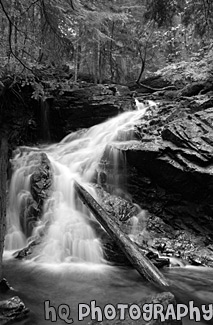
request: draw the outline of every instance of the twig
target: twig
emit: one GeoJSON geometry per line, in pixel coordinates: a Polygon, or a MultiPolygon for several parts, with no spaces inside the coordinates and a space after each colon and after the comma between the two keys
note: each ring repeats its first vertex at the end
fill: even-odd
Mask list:
{"type": "Polygon", "coordinates": [[[32,72],[33,74],[33,70],[23,63],[19,58],[14,52],[12,46],[11,38],[12,36],[12,25],[14,25],[9,16],[3,5],[2,0],[0,0],[0,4],[4,13],[8,20],[9,24],[9,44],[10,52],[21,65],[26,69],[32,72]]]}
{"type": "Polygon", "coordinates": [[[11,19],[5,9],[5,8],[3,9],[4,6],[3,5],[1,0],[0,1],[0,3],[2,7],[3,11],[5,14],[7,18],[15,28],[16,30],[24,35],[26,36],[24,37],[26,37],[33,42],[35,41],[31,38],[29,37],[28,37],[27,33],[17,27],[17,26],[11,19]]]}
{"type": "Polygon", "coordinates": [[[42,0],[37,0],[32,3],[30,5],[25,11],[21,13],[20,17],[21,17],[30,10],[30,8],[36,4],[37,3],[41,1],[42,0]]]}

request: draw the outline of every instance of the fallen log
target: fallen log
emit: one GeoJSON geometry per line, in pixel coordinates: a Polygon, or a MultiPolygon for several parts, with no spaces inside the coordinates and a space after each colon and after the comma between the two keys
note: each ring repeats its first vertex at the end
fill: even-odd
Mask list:
{"type": "Polygon", "coordinates": [[[154,88],[139,82],[140,83],[136,83],[141,87],[146,88],[146,89],[151,91],[154,92],[159,91],[172,90],[176,90],[178,89],[174,86],[168,86],[161,88],[154,88]]]}
{"type": "Polygon", "coordinates": [[[169,286],[169,285],[165,278],[159,270],[154,266],[152,262],[147,259],[139,250],[137,247],[126,234],[121,231],[117,225],[113,221],[110,216],[99,204],[80,184],[75,181],[75,189],[79,197],[82,201],[90,210],[98,221],[117,244],[125,254],[131,263],[140,274],[148,279],[149,281],[161,286],[169,286]]]}

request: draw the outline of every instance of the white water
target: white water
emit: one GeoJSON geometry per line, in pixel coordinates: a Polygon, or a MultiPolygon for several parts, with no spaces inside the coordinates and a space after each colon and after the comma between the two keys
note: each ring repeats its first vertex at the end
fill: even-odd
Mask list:
{"type": "MultiPolygon", "coordinates": [[[[92,217],[88,211],[76,196],[74,189],[74,179],[80,183],[96,198],[96,194],[94,188],[90,185],[106,147],[115,141],[124,141],[132,139],[134,132],[133,133],[134,125],[138,123],[146,111],[146,107],[140,103],[142,109],[130,112],[126,112],[106,122],[91,128],[87,131],[83,133],[76,132],[69,135],[58,144],[51,145],[40,148],[22,148],[16,154],[12,162],[15,170],[12,177],[9,196],[9,207],[7,215],[8,225],[8,232],[6,236],[6,250],[13,250],[24,247],[29,240],[29,234],[23,232],[27,222],[23,213],[27,201],[31,200],[30,187],[30,178],[38,162],[38,152],[45,152],[51,162],[54,178],[54,189],[52,195],[46,202],[44,206],[42,219],[38,221],[31,235],[31,238],[42,235],[42,243],[38,247],[34,257],[37,262],[50,263],[71,262],[71,261],[99,263],[102,261],[103,257],[101,246],[89,222],[92,217]],[[20,224],[20,212],[22,212],[22,221],[20,224]]],[[[115,166],[118,158],[114,157],[115,166]]]]}

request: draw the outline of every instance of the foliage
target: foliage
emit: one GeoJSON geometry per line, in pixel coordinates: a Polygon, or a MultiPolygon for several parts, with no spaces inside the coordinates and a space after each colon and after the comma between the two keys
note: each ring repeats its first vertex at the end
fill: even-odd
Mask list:
{"type": "Polygon", "coordinates": [[[196,81],[203,81],[207,80],[212,77],[213,69],[213,49],[211,46],[202,59],[199,58],[199,53],[194,55],[189,61],[183,61],[175,63],[168,65],[164,68],[157,71],[156,74],[161,76],[165,79],[175,84],[182,83],[186,83],[196,81]]]}
{"type": "Polygon", "coordinates": [[[3,45],[0,50],[0,64],[1,68],[0,77],[7,74],[22,75],[35,89],[34,95],[36,98],[49,96],[47,89],[56,87],[57,82],[61,83],[60,87],[66,89],[69,85],[85,78],[90,81],[97,83],[108,82],[127,83],[133,81],[140,82],[142,78],[148,74],[164,67],[163,73],[173,79],[179,79],[178,75],[194,80],[204,77],[210,73],[207,67],[208,58],[213,38],[213,4],[208,0],[88,0],[0,0],[0,11],[1,29],[0,40],[3,45]],[[58,76],[68,70],[65,79],[58,76]],[[42,78],[47,81],[41,83],[42,78]]]}

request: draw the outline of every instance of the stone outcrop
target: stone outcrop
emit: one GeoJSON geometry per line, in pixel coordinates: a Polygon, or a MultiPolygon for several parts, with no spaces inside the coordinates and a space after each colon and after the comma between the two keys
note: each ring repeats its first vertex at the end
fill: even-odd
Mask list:
{"type": "Polygon", "coordinates": [[[114,147],[125,155],[127,162],[127,188],[134,202],[138,203],[144,209],[148,210],[150,215],[148,219],[147,229],[153,236],[153,245],[157,248],[163,245],[162,253],[172,254],[184,258],[194,265],[206,265],[213,266],[213,164],[213,108],[201,109],[204,103],[198,105],[194,108],[186,107],[184,102],[174,103],[161,102],[157,108],[153,107],[147,111],[143,121],[134,131],[139,140],[114,145],[114,147]]]}
{"type": "Polygon", "coordinates": [[[135,102],[128,87],[119,85],[90,85],[82,84],[81,88],[63,92],[63,94],[58,94],[50,101],[50,134],[55,135],[59,139],[71,132],[83,128],[87,128],[100,123],[125,111],[132,110],[135,106],[135,102]]]}
{"type": "Polygon", "coordinates": [[[2,107],[0,111],[0,125],[5,127],[9,132],[9,139],[12,147],[29,144],[35,145],[39,142],[58,142],[69,133],[78,129],[90,127],[96,124],[103,122],[107,119],[115,116],[124,111],[135,109],[135,102],[128,87],[114,84],[110,85],[96,85],[83,82],[74,85],[71,83],[66,85],[66,90],[57,87],[51,90],[49,84],[45,84],[45,88],[47,93],[45,102],[40,99],[36,100],[32,98],[33,94],[33,89],[28,83],[23,85],[21,81],[13,82],[13,78],[4,81],[4,88],[2,92],[0,90],[0,99],[2,103],[2,107]]]}
{"type": "Polygon", "coordinates": [[[49,159],[45,153],[38,153],[36,152],[29,156],[29,162],[32,166],[30,172],[32,174],[30,178],[30,192],[28,197],[20,212],[20,220],[23,231],[28,237],[32,234],[32,231],[36,222],[41,218],[43,205],[46,199],[50,196],[52,189],[53,178],[51,166],[49,159]]]}

